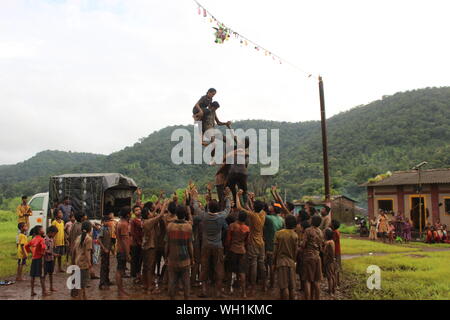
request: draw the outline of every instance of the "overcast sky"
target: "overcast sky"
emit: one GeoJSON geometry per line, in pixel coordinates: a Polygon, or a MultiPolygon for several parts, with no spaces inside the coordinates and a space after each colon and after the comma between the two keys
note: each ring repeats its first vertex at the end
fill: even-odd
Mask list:
{"type": "MultiPolygon", "coordinates": [[[[16,163],[47,149],[108,154],[133,144],[140,138],[168,125],[191,123],[191,110],[196,101],[210,86],[219,89],[215,99],[221,104],[218,114],[220,120],[257,119],[281,120],[294,122],[319,119],[317,79],[308,77],[286,63],[281,65],[250,47],[243,47],[234,38],[222,45],[214,44],[212,24],[197,14],[197,5],[191,0],[0,0],[0,164],[16,163]]],[[[201,0],[202,4],[227,25],[303,69],[324,75],[327,117],[396,92],[431,86],[450,86],[449,1],[335,0],[310,1],[288,0],[267,1],[257,0],[201,0]]]]}

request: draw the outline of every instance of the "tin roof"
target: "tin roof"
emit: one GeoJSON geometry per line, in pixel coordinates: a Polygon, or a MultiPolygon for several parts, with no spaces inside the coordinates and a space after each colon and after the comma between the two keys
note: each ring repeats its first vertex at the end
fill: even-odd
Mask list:
{"type": "MultiPolygon", "coordinates": [[[[384,186],[407,185],[417,185],[419,177],[417,170],[411,170],[407,171],[399,171],[393,172],[391,176],[385,178],[377,182],[369,182],[362,185],[363,186],[384,186]]],[[[444,168],[442,169],[437,169],[421,170],[421,184],[433,184],[450,183],[450,168],[444,168]]]]}

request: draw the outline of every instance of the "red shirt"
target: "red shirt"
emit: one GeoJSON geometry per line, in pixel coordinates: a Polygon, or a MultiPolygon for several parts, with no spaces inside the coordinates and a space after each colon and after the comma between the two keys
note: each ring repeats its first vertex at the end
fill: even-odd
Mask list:
{"type": "Polygon", "coordinates": [[[338,230],[334,230],[333,233],[333,240],[335,244],[335,255],[336,257],[341,255],[340,240],[340,232],[338,230]]]}
{"type": "Polygon", "coordinates": [[[32,255],[32,259],[39,259],[43,257],[45,253],[46,247],[44,239],[40,235],[36,235],[25,247],[26,251],[29,252],[31,248],[32,255]]]}

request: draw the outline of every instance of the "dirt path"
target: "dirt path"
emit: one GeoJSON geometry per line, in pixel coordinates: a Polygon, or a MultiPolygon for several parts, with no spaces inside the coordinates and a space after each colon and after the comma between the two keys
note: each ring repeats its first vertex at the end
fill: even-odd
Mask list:
{"type": "MultiPolygon", "coordinates": [[[[41,294],[39,279],[36,279],[36,287],[37,296],[31,297],[30,280],[23,281],[7,286],[0,286],[0,300],[72,300],[70,292],[65,285],[69,274],[63,273],[59,273],[54,276],[55,289],[58,291],[44,297],[41,294]]],[[[95,300],[168,300],[169,298],[166,292],[154,295],[150,294],[144,294],[140,285],[133,284],[130,278],[124,279],[125,290],[132,296],[125,298],[121,298],[117,296],[117,290],[116,286],[111,286],[110,290],[106,291],[98,289],[99,280],[90,280],[87,295],[88,299],[95,300]]],[[[348,299],[351,285],[346,284],[344,280],[334,296],[330,296],[326,291],[327,287],[326,279],[321,284],[322,291],[321,295],[321,299],[328,300],[339,300],[348,299]]],[[[248,300],[275,300],[279,298],[279,290],[273,289],[264,294],[260,289],[254,297],[249,297],[248,300]]],[[[215,300],[212,298],[198,298],[199,288],[191,288],[190,300],[215,300]]],[[[111,266],[110,279],[114,282],[115,270],[115,259],[111,259],[111,266]]],[[[238,296],[234,294],[223,299],[224,300],[243,300],[238,296]]],[[[302,299],[302,293],[297,292],[297,299],[302,299]]],[[[99,265],[94,267],[98,276],[99,273],[99,265]]],[[[182,291],[177,295],[177,299],[182,299],[182,291]]],[[[9,277],[5,280],[14,280],[14,277],[9,277]]],[[[46,284],[48,287],[48,279],[46,284]]]]}

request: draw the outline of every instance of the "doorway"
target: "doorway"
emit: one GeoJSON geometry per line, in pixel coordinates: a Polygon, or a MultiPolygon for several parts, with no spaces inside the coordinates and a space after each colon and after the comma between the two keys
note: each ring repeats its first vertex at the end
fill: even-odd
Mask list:
{"type": "Polygon", "coordinates": [[[413,222],[413,228],[416,229],[420,229],[420,212],[422,212],[422,230],[423,230],[426,224],[427,219],[426,214],[426,210],[425,199],[422,195],[422,197],[416,196],[412,196],[411,199],[411,208],[410,215],[413,222]]]}

